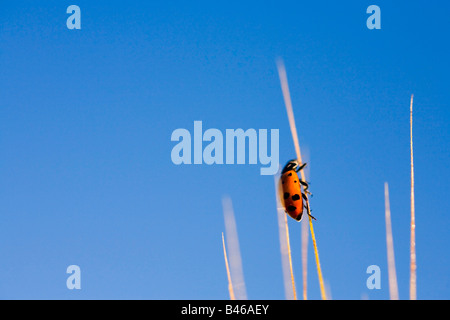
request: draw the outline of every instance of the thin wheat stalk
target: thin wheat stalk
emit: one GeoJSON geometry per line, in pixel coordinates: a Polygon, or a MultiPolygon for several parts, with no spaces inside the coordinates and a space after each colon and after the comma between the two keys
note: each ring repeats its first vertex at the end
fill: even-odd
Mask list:
{"type": "Polygon", "coordinates": [[[246,300],[247,296],[244,278],[241,255],[240,253],[239,242],[235,218],[233,209],[231,199],[225,196],[222,200],[224,214],[225,226],[225,231],[226,237],[229,256],[231,274],[235,298],[238,300],[246,300]]]}
{"type": "MultiPolygon", "coordinates": [[[[308,283],[307,278],[308,264],[307,266],[308,256],[308,245],[309,229],[308,220],[304,219],[301,223],[301,232],[302,260],[302,270],[303,292],[303,299],[307,301],[307,285],[308,283]]],[[[329,297],[328,293],[326,297],[329,297]]],[[[305,169],[308,170],[308,168],[305,169]]]]}
{"type": "Polygon", "coordinates": [[[307,264],[308,242],[308,224],[306,220],[305,219],[302,223],[302,235],[301,233],[302,241],[302,269],[303,289],[303,299],[307,301],[307,264]]]}
{"type": "Polygon", "coordinates": [[[411,224],[410,255],[410,300],[416,300],[417,296],[416,287],[416,260],[415,237],[415,210],[414,187],[414,172],[413,149],[413,101],[414,95],[411,95],[410,108],[410,145],[411,167],[411,224]]]}
{"type": "MultiPolygon", "coordinates": [[[[284,99],[285,104],[288,116],[290,127],[292,135],[297,156],[297,160],[301,163],[303,163],[302,161],[299,143],[298,136],[295,124],[295,120],[289,90],[286,72],[283,61],[279,59],[277,62],[279,76],[284,99]]],[[[315,235],[310,212],[309,203],[307,204],[310,229],[312,238],[315,255],[320,287],[322,299],[326,301],[326,293],[320,263],[319,255],[317,247],[315,235]]],[[[306,181],[305,173],[302,169],[300,172],[303,181],[306,181]]],[[[307,202],[309,202],[307,194],[307,202]]],[[[303,247],[302,250],[306,250],[303,247]]]]}
{"type": "Polygon", "coordinates": [[[283,275],[286,298],[291,299],[297,300],[297,297],[293,269],[290,244],[288,224],[287,223],[286,215],[283,208],[281,207],[280,196],[279,184],[277,176],[274,176],[275,187],[276,193],[277,213],[277,217],[279,229],[280,241],[280,248],[282,259],[283,275]],[[290,295],[292,290],[292,296],[290,295]]]}
{"type": "Polygon", "coordinates": [[[224,256],[227,274],[228,282],[228,288],[231,300],[235,300],[235,297],[232,283],[227,256],[223,231],[222,233],[222,237],[224,256]]]}
{"type": "Polygon", "coordinates": [[[285,224],[286,234],[286,239],[288,248],[289,262],[291,274],[292,287],[293,289],[294,300],[297,300],[297,297],[295,285],[292,262],[290,245],[289,232],[287,218],[285,213],[284,215],[285,224]]]}
{"type": "Polygon", "coordinates": [[[389,284],[390,300],[399,300],[398,291],[397,278],[396,274],[395,259],[394,251],[392,230],[391,223],[391,217],[389,195],[389,189],[388,184],[389,183],[385,182],[385,209],[386,231],[386,238],[387,252],[388,266],[389,284]]]}
{"type": "Polygon", "coordinates": [[[321,292],[322,300],[327,300],[327,299],[323,278],[322,271],[321,269],[319,256],[315,235],[311,217],[309,205],[308,206],[308,215],[311,233],[313,244],[313,245],[315,252],[315,256],[317,269],[320,287],[321,292]]]}

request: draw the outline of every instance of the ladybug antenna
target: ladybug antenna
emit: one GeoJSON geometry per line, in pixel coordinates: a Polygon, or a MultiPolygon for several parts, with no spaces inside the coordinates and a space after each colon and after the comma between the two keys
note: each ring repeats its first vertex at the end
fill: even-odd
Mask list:
{"type": "Polygon", "coordinates": [[[297,161],[297,167],[296,172],[298,172],[306,167],[307,163],[303,163],[301,166],[297,161]]]}
{"type": "Polygon", "coordinates": [[[303,169],[306,165],[306,163],[300,164],[300,162],[296,159],[295,159],[288,161],[288,162],[284,167],[282,171],[282,175],[283,174],[288,171],[294,170],[294,171],[298,172],[303,169]]]}

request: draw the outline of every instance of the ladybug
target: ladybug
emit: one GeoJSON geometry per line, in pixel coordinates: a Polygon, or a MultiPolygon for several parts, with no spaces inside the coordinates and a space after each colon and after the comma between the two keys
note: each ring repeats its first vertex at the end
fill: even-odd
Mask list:
{"type": "MultiPolygon", "coordinates": [[[[300,179],[297,173],[305,167],[307,163],[301,164],[296,160],[290,160],[285,166],[282,171],[279,185],[280,199],[285,211],[289,216],[298,221],[301,221],[303,213],[303,209],[306,208],[309,216],[309,204],[306,194],[311,194],[308,190],[308,183],[300,179]],[[306,205],[303,205],[305,201],[306,205]],[[303,187],[303,193],[302,190],[302,185],[303,187]]],[[[315,220],[317,219],[310,215],[315,220]]]]}

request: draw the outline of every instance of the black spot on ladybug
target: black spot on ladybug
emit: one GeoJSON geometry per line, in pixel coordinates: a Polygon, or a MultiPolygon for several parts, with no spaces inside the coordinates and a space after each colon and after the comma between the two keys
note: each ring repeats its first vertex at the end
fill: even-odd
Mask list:
{"type": "Polygon", "coordinates": [[[287,210],[290,212],[297,210],[296,209],[296,207],[294,206],[288,206],[287,210]]]}
{"type": "Polygon", "coordinates": [[[285,194],[284,192],[284,199],[288,199],[290,196],[290,194],[286,192],[285,194]]]}
{"type": "Polygon", "coordinates": [[[296,194],[292,196],[292,200],[295,201],[299,200],[300,198],[299,194],[296,194]]]}
{"type": "Polygon", "coordinates": [[[291,174],[290,172],[288,176],[292,176],[292,172],[291,174]]]}
{"type": "Polygon", "coordinates": [[[297,183],[296,179],[295,181],[294,179],[294,183],[297,183]]]}

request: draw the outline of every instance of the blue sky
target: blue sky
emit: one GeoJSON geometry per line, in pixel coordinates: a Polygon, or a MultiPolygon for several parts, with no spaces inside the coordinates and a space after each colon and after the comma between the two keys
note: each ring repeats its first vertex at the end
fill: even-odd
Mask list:
{"type": "MultiPolygon", "coordinates": [[[[274,61],[281,56],[286,66],[302,151],[309,161],[313,216],[323,273],[333,299],[389,299],[384,216],[384,182],[389,181],[393,231],[400,299],[409,298],[409,225],[410,213],[409,98],[414,93],[414,125],[416,197],[417,293],[419,299],[450,299],[448,194],[450,139],[448,14],[450,5],[443,2],[405,1],[282,2],[272,1],[181,2],[59,1],[3,1],[0,12],[0,297],[6,299],[228,299],[227,282],[220,237],[224,227],[221,198],[229,194],[234,205],[248,297],[252,299],[284,299],[273,176],[260,176],[260,165],[173,165],[170,155],[175,143],[169,139],[176,128],[193,129],[194,121],[201,120],[205,129],[280,129],[280,163],[296,157],[274,61]],[[82,290],[66,289],[66,267],[73,264],[80,265],[82,290]],[[380,265],[382,282],[380,291],[366,289],[367,266],[380,265]],[[381,8],[381,30],[368,30],[366,8],[374,3],[381,8]],[[66,29],[67,7],[74,4],[81,8],[81,30],[66,29]]],[[[290,219],[291,241],[297,286],[301,287],[300,225],[290,219]]],[[[321,299],[310,240],[308,290],[310,299],[321,299]]]]}

